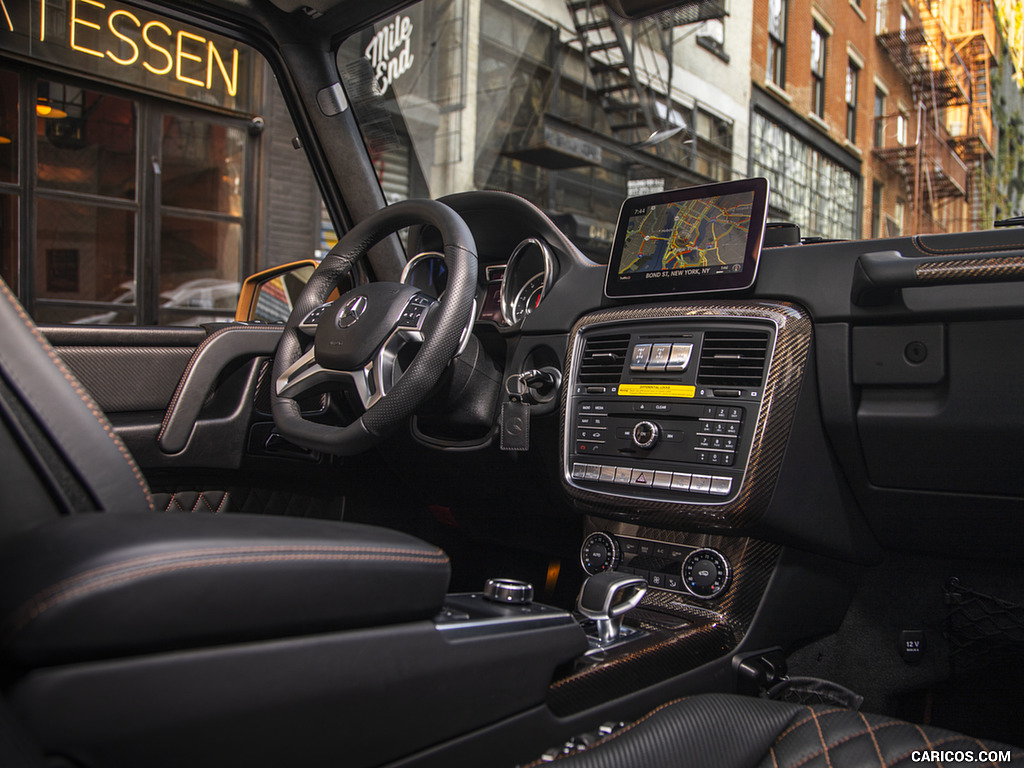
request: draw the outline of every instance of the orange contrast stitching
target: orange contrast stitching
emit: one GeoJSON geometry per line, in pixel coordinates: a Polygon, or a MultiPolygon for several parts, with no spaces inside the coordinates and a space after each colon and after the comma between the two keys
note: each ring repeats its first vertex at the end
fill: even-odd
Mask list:
{"type": "MultiPolygon", "coordinates": [[[[356,560],[387,560],[395,562],[413,562],[436,564],[447,561],[447,556],[442,560],[430,553],[396,550],[399,554],[387,554],[383,551],[363,548],[353,548],[347,551],[315,551],[254,555],[261,552],[272,553],[272,547],[249,550],[210,550],[207,557],[199,562],[179,562],[185,554],[174,556],[174,562],[158,562],[164,555],[138,559],[154,562],[131,565],[131,560],[119,565],[109,566],[68,579],[60,585],[47,589],[28,601],[13,614],[16,618],[6,637],[13,637],[44,612],[72,598],[149,576],[189,569],[218,566],[281,562],[356,560]],[[131,569],[129,573],[118,572],[131,569]]],[[[315,547],[294,547],[287,550],[315,550],[315,547]]],[[[202,557],[208,551],[198,550],[191,557],[202,557]]]]}
{"type": "Polygon", "coordinates": [[[69,372],[52,347],[35,325],[6,286],[0,280],[0,290],[33,336],[78,396],[97,420],[102,429],[106,432],[126,461],[140,485],[149,508],[152,512],[154,508],[148,486],[141,472],[127,448],[113,430],[109,422],[73,376],[69,372]]]}

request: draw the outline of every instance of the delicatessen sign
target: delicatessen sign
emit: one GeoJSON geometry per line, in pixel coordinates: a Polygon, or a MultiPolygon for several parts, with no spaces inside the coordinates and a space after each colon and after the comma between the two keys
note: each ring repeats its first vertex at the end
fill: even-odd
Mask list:
{"type": "Polygon", "coordinates": [[[254,54],[251,49],[232,40],[189,25],[126,5],[106,0],[0,0],[0,49],[81,73],[138,86],[161,93],[209,105],[246,113],[251,111],[254,54]]]}

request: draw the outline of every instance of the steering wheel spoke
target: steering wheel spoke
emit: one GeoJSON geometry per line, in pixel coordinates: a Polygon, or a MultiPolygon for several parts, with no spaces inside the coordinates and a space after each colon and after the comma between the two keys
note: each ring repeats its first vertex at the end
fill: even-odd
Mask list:
{"type": "Polygon", "coordinates": [[[310,337],[314,337],[317,329],[319,319],[327,310],[331,306],[332,302],[327,302],[320,305],[309,312],[298,325],[298,329],[310,337]]]}

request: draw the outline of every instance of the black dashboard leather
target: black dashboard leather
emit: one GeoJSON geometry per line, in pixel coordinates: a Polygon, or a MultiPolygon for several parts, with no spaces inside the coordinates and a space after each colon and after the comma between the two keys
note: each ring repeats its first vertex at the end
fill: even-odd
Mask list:
{"type": "Polygon", "coordinates": [[[140,515],[73,515],[13,536],[0,544],[0,582],[7,585],[0,599],[0,651],[15,665],[31,666],[364,627],[430,618],[441,609],[449,578],[449,561],[443,551],[405,534],[369,526],[304,519],[239,515],[224,516],[171,513],[140,515]]]}

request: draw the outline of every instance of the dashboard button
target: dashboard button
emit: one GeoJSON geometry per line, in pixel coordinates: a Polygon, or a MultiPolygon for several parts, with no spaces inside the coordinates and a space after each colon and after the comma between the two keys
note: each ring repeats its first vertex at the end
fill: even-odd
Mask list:
{"type": "Polygon", "coordinates": [[[731,490],[732,482],[732,478],[722,477],[712,477],[710,488],[710,493],[716,495],[727,495],[731,490]]]}
{"type": "Polygon", "coordinates": [[[665,370],[671,351],[671,344],[660,343],[652,346],[649,359],[646,368],[647,371],[661,371],[665,370]]]}
{"type": "Polygon", "coordinates": [[[590,481],[597,481],[600,479],[601,467],[600,465],[588,465],[584,479],[590,481]]]}
{"type": "Polygon", "coordinates": [[[690,473],[673,473],[671,489],[678,491],[688,491],[690,488],[692,477],[690,473]]]}
{"type": "Polygon", "coordinates": [[[648,580],[648,584],[653,587],[663,587],[665,580],[665,574],[661,573],[662,572],[651,571],[648,580]]]}
{"type": "Polygon", "coordinates": [[[651,350],[651,344],[639,344],[634,347],[631,359],[630,369],[634,371],[642,371],[646,369],[651,350]]]}
{"type": "Polygon", "coordinates": [[[630,484],[632,471],[630,468],[620,467],[616,467],[615,470],[614,482],[618,484],[623,484],[627,485],[630,484]]]}
{"type": "Polygon", "coordinates": [[[637,542],[635,539],[621,538],[619,540],[624,553],[629,554],[636,554],[638,550],[637,542]]]}
{"type": "Polygon", "coordinates": [[[587,469],[589,465],[581,463],[574,463],[572,469],[572,479],[584,479],[587,469]]]}
{"type": "Polygon", "coordinates": [[[653,485],[655,488],[668,489],[671,487],[672,479],[672,473],[664,471],[656,471],[654,474],[653,485]]]}
{"type": "Polygon", "coordinates": [[[610,483],[614,482],[616,468],[612,466],[604,465],[601,469],[599,480],[601,482],[610,483]]]}
{"type": "Polygon", "coordinates": [[[687,369],[692,354],[693,344],[672,344],[668,362],[666,366],[666,371],[674,371],[681,372],[687,369]]]}
{"type": "Polygon", "coordinates": [[[654,474],[651,470],[637,469],[632,470],[631,483],[632,485],[645,486],[651,486],[654,474]]]}
{"type": "Polygon", "coordinates": [[[691,477],[690,491],[696,493],[710,493],[711,476],[695,474],[691,477]]]}

